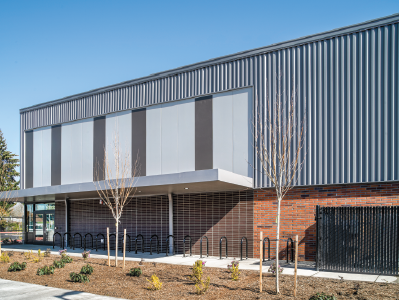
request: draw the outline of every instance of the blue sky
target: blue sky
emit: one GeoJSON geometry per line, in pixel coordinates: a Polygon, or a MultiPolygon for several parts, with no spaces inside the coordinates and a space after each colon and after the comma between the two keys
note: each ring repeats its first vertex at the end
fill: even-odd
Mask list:
{"type": "Polygon", "coordinates": [[[399,12],[399,0],[359,1],[234,1],[122,1],[59,1],[15,1],[0,1],[0,127],[12,152],[19,154],[19,109],[40,103],[53,100],[92,89],[148,75],[157,72],[233,53],[365,21],[399,12]]]}

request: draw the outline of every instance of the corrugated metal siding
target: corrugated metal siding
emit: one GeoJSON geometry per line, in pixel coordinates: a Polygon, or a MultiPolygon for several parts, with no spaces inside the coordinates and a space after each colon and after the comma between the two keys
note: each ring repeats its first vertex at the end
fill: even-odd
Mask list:
{"type": "MultiPolygon", "coordinates": [[[[244,87],[253,86],[255,101],[255,115],[265,111],[266,96],[273,100],[276,94],[277,77],[281,78],[283,92],[295,89],[299,107],[307,110],[306,160],[299,176],[298,185],[308,185],[398,180],[398,74],[398,15],[394,24],[381,25],[374,28],[356,28],[361,31],[339,35],[261,54],[186,71],[166,77],[119,88],[41,108],[21,112],[21,134],[25,130],[125,110],[244,87]]],[[[256,171],[254,177],[255,187],[268,187],[270,182],[256,171]]],[[[23,150],[23,135],[21,135],[21,146],[23,150]]],[[[260,163],[256,163],[256,168],[260,170],[260,163]]]]}

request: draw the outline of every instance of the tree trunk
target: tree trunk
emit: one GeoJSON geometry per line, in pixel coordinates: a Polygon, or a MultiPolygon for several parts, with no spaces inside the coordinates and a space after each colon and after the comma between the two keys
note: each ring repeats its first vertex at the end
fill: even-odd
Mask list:
{"type": "Polygon", "coordinates": [[[117,219],[116,226],[116,243],[115,258],[115,265],[117,268],[118,264],[118,221],[117,219]]]}
{"type": "Polygon", "coordinates": [[[281,199],[278,199],[277,221],[277,225],[276,240],[277,240],[276,245],[276,294],[280,294],[279,285],[279,247],[280,229],[280,213],[281,199]]]}

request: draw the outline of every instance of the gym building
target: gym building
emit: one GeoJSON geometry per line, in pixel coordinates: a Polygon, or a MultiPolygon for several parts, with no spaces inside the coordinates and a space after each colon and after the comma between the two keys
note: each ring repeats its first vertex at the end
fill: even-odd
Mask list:
{"type": "MultiPolygon", "coordinates": [[[[264,237],[275,238],[277,201],[274,188],[263,171],[255,151],[254,125],[258,115],[264,116],[269,99],[275,101],[279,93],[288,95],[295,90],[296,107],[306,112],[306,134],[302,154],[303,166],[296,176],[296,184],[282,202],[282,260],[286,257],[286,239],[299,235],[299,260],[315,261],[317,250],[316,207],[361,207],[399,206],[399,18],[398,14],[362,23],[205,61],[21,109],[20,124],[21,190],[13,194],[25,207],[25,243],[52,244],[54,233],[106,235],[106,228],[115,229],[115,222],[108,207],[101,203],[94,181],[107,180],[104,170],[98,167],[104,161],[104,149],[111,154],[113,137],[117,133],[120,140],[120,151],[130,153],[129,166],[133,169],[137,157],[141,174],[135,179],[136,193],[124,210],[119,231],[126,229],[132,240],[139,234],[145,238],[145,251],[149,251],[151,235],[158,235],[161,251],[165,253],[167,236],[174,235],[178,254],[182,253],[184,236],[191,236],[193,254],[199,254],[201,237],[208,236],[210,256],[218,256],[221,237],[227,240],[229,257],[239,257],[242,237],[247,237],[249,257],[257,257],[259,253],[259,233],[263,232],[264,237]]],[[[206,250],[203,238],[203,255],[206,250]]]]}

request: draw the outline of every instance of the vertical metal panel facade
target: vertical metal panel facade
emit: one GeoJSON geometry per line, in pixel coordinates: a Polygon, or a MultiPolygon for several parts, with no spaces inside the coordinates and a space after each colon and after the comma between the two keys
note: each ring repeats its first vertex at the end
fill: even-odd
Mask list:
{"type": "MultiPolygon", "coordinates": [[[[106,88],[71,99],[56,101],[50,104],[21,110],[21,154],[24,148],[22,136],[25,130],[131,109],[245,87],[253,87],[255,115],[265,115],[267,98],[274,99],[277,92],[290,92],[295,90],[299,111],[306,108],[307,116],[306,146],[303,152],[305,158],[304,165],[298,177],[298,185],[308,185],[398,180],[398,126],[398,87],[399,65],[398,15],[395,15],[317,35],[246,52],[157,74],[113,87],[106,88]]],[[[266,187],[270,185],[266,177],[254,171],[254,187],[266,187]]],[[[255,168],[260,169],[260,162],[255,162],[255,168]]]]}

